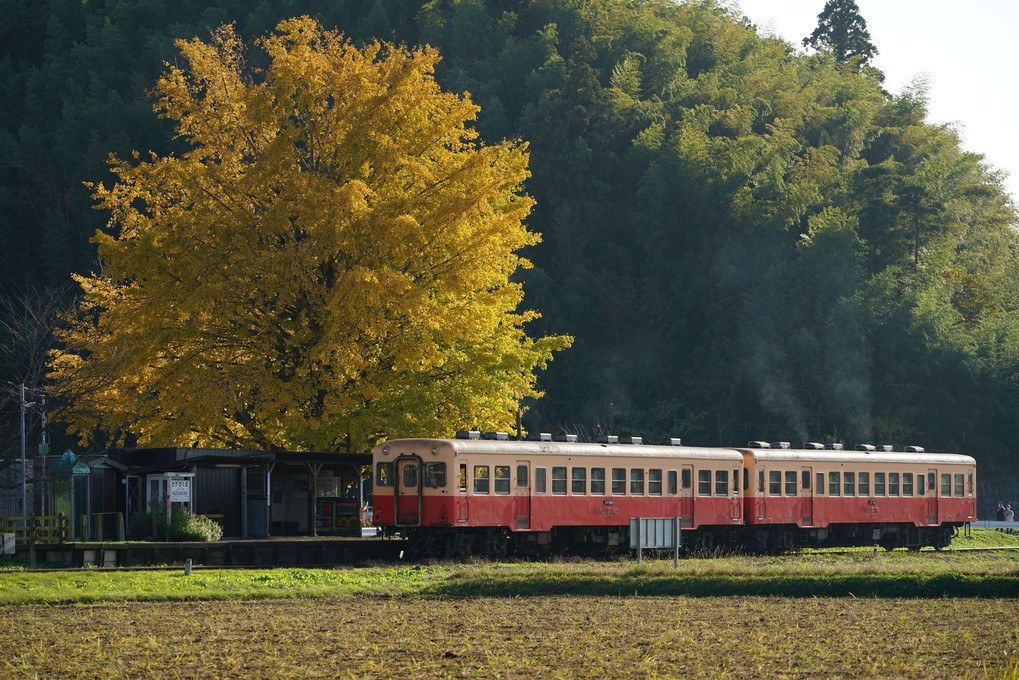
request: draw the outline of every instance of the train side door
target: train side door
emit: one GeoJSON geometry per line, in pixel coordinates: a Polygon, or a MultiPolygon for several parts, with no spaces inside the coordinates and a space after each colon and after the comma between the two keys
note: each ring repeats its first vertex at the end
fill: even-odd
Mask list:
{"type": "Polygon", "coordinates": [[[679,505],[679,515],[681,519],[681,526],[691,526],[693,522],[693,483],[694,473],[692,465],[683,465],[680,472],[679,505]]]}
{"type": "Polygon", "coordinates": [[[811,487],[811,482],[813,473],[811,467],[804,467],[801,469],[800,498],[800,511],[801,521],[803,526],[813,526],[813,493],[811,487]]]}
{"type": "Polygon", "coordinates": [[[421,526],[421,521],[423,486],[421,457],[414,455],[412,456],[400,456],[395,461],[395,525],[400,526],[421,526]]]}
{"type": "Polygon", "coordinates": [[[936,470],[929,470],[927,474],[927,486],[926,490],[927,504],[927,518],[929,524],[938,524],[938,495],[940,487],[938,475],[936,470]]]}
{"type": "Polygon", "coordinates": [[[514,491],[515,498],[514,503],[515,524],[517,529],[530,529],[531,505],[530,472],[529,461],[517,461],[515,468],[514,491]]]}
{"type": "Polygon", "coordinates": [[[456,514],[457,522],[461,523],[465,523],[469,521],[468,475],[467,474],[468,467],[466,463],[459,463],[458,468],[459,483],[458,494],[456,500],[456,514]]]}
{"type": "Polygon", "coordinates": [[[740,469],[736,468],[732,470],[731,487],[730,510],[730,519],[734,522],[742,522],[743,504],[740,492],[740,469]]]}

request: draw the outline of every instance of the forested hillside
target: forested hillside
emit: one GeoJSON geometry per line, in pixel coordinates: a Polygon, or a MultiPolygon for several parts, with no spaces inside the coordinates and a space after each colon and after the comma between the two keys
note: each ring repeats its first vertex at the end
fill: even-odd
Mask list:
{"type": "MultiPolygon", "coordinates": [[[[2,277],[8,296],[69,283],[69,273],[97,270],[91,235],[106,223],[82,182],[109,181],[107,154],[181,151],[147,97],[179,37],[208,37],[210,29],[232,20],[243,37],[265,34],[282,18],[307,14],[361,43],[374,37],[436,47],[443,58],[435,75],[444,88],[469,94],[482,108],[476,125],[486,143],[518,138],[530,144],[532,176],[525,189],[538,202],[527,223],[544,239],[525,254],[536,266],[524,273],[525,307],[541,312],[534,334],[571,334],[576,340],[539,379],[546,398],[530,405],[523,422],[533,428],[682,436],[688,443],[740,445],[750,438],[912,444],[973,454],[985,465],[1009,465],[1019,433],[1019,277],[1015,212],[994,170],[963,148],[952,129],[927,124],[923,86],[904,92],[885,92],[879,71],[823,52],[805,55],[790,44],[761,34],[730,6],[716,2],[589,0],[283,1],[202,3],[158,0],[61,1],[11,0],[0,5],[0,78],[5,94],[0,114],[0,225],[2,277]]],[[[8,361],[3,380],[22,380],[8,361]]]]}

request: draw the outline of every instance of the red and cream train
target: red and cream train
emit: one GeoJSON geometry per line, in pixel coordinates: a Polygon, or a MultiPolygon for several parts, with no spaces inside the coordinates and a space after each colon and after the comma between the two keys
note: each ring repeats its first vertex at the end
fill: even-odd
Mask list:
{"type": "Polygon", "coordinates": [[[401,439],[382,442],[373,450],[373,523],[384,531],[410,537],[414,553],[452,556],[473,553],[537,552],[550,549],[584,551],[628,546],[630,518],[680,518],[683,544],[695,548],[782,550],[805,546],[881,545],[886,548],[946,547],[958,527],[976,519],[975,460],[967,455],[926,453],[915,446],[901,452],[865,445],[852,452],[833,445],[810,444],[797,451],[782,443],[751,442],[746,448],[707,448],[684,446],[677,440],[666,446],[640,444],[639,438],[602,437],[596,443],[580,443],[571,434],[554,440],[544,433],[534,441],[510,441],[505,434],[468,432],[451,439],[401,439]]]}

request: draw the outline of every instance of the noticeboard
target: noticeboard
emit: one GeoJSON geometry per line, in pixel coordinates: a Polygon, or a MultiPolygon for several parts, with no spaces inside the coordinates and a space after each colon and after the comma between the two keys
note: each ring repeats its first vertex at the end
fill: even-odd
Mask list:
{"type": "Polygon", "coordinates": [[[191,499],[191,477],[171,477],[169,480],[169,499],[171,503],[190,503],[191,499]]]}

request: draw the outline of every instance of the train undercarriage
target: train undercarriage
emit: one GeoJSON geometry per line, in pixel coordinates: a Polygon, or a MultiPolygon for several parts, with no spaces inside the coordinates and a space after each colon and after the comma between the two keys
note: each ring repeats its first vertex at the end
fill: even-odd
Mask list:
{"type": "MultiPolygon", "coordinates": [[[[769,553],[794,551],[804,548],[879,546],[886,550],[901,548],[917,551],[925,547],[946,548],[959,529],[957,523],[923,527],[902,523],[878,524],[843,524],[820,528],[803,528],[793,525],[702,526],[692,530],[683,530],[681,551],[696,554],[724,552],[769,553]]],[[[463,559],[474,556],[499,557],[513,556],[574,555],[602,556],[630,551],[629,527],[625,526],[557,527],[549,531],[511,532],[507,527],[431,528],[398,528],[397,533],[408,539],[407,556],[417,558],[463,559]]]]}

